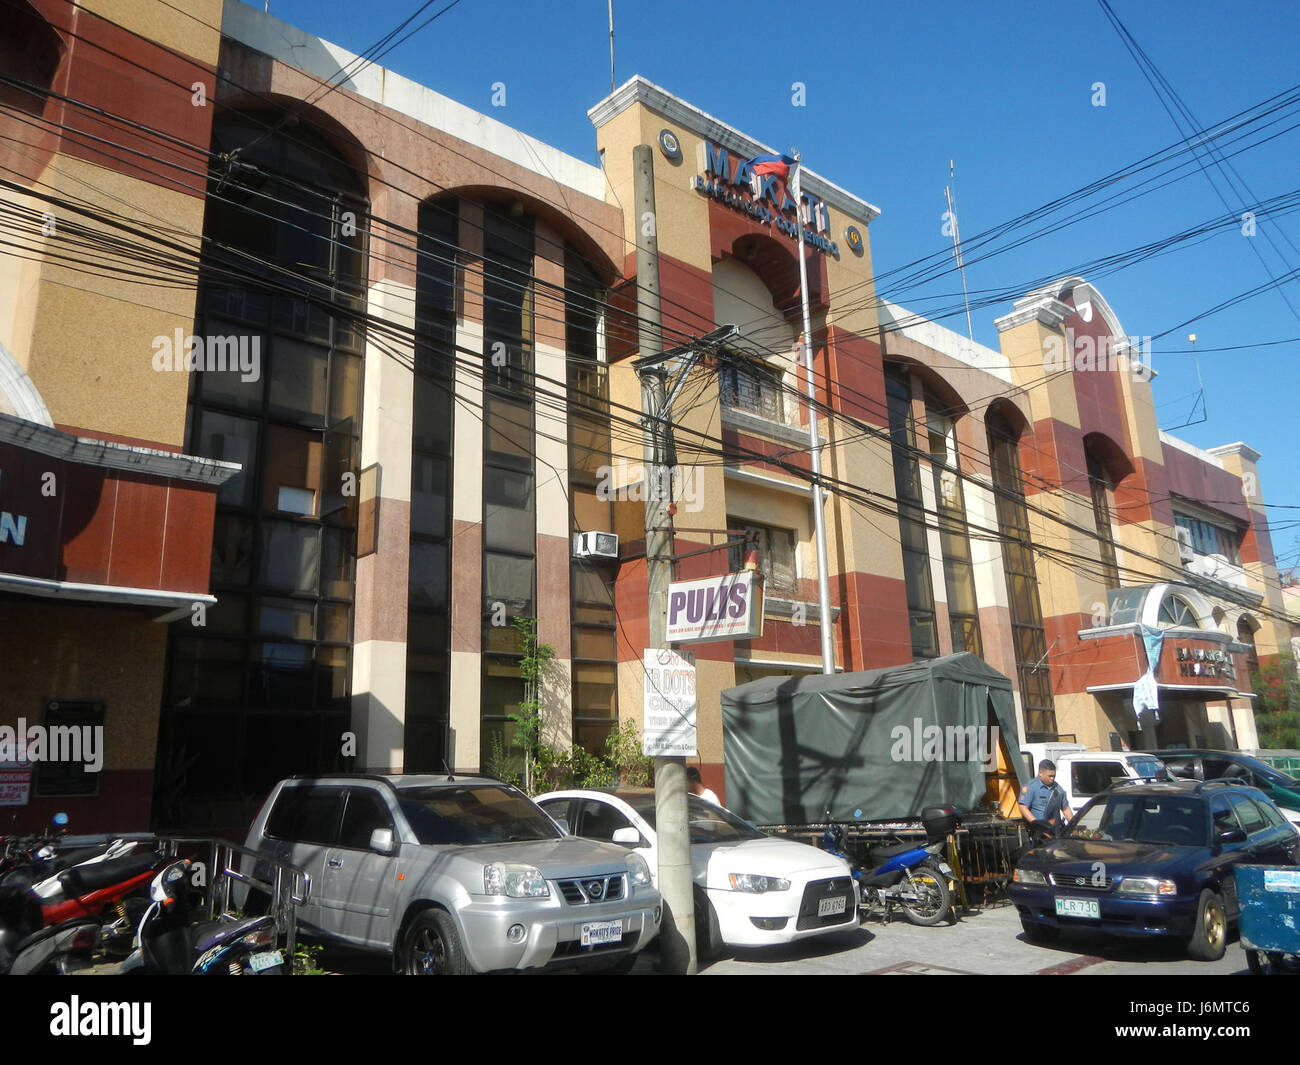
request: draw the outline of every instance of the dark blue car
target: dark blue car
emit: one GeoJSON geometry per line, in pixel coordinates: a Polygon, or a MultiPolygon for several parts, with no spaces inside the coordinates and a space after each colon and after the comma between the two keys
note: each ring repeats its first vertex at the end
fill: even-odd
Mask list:
{"type": "Polygon", "coordinates": [[[1009,893],[1019,912],[1026,937],[1033,942],[1054,941],[1063,927],[1136,937],[1175,937],[1185,940],[1191,957],[1213,961],[1225,953],[1229,925],[1238,913],[1234,872],[1236,864],[1295,865],[1300,862],[1300,834],[1258,789],[1229,782],[1178,782],[1120,787],[1097,796],[1077,815],[1064,836],[1027,852],[1017,864],[1009,893]]]}

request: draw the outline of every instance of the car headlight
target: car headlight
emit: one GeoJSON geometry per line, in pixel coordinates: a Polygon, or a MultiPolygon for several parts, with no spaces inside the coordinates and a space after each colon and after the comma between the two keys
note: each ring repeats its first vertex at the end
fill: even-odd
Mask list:
{"type": "Polygon", "coordinates": [[[1177,891],[1176,883],[1172,880],[1147,877],[1126,877],[1121,880],[1118,886],[1118,893],[1149,895],[1174,895],[1177,891]]]}
{"type": "Polygon", "coordinates": [[[771,891],[782,891],[790,889],[790,881],[785,879],[755,874],[731,873],[729,877],[733,890],[751,893],[765,893],[771,891]]]}
{"type": "Polygon", "coordinates": [[[633,885],[639,887],[647,887],[651,885],[652,881],[648,865],[642,856],[632,853],[628,853],[627,860],[630,879],[633,885]]]}
{"type": "Polygon", "coordinates": [[[550,896],[549,888],[539,869],[532,866],[497,862],[484,867],[484,893],[490,895],[502,895],[514,898],[545,897],[550,896]]]}
{"type": "Polygon", "coordinates": [[[1044,874],[1033,870],[1016,868],[1013,872],[1013,882],[1032,885],[1046,885],[1046,878],[1044,874]]]}

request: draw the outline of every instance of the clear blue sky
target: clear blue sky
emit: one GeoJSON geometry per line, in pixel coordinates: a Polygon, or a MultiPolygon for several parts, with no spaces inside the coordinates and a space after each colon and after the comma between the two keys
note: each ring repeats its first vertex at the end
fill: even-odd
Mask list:
{"type": "MultiPolygon", "coordinates": [[[[966,240],[1183,139],[1097,1],[940,3],[717,4],[615,0],[617,82],[638,74],[782,151],[797,145],[809,167],[884,210],[870,231],[875,270],[881,275],[951,245],[940,229],[949,159],[954,159],[961,233],[966,240]],[[794,82],[806,85],[806,106],[792,105],[794,82]],[[1093,106],[1097,81],[1105,85],[1105,106],[1093,106]]],[[[379,63],[583,159],[595,161],[595,137],[585,112],[609,91],[607,0],[463,0],[379,63]],[[506,107],[491,106],[494,82],[506,83],[506,107]]],[[[1205,349],[1300,339],[1300,278],[1275,289],[1182,327],[1153,343],[1156,404],[1163,429],[1189,420],[1197,384],[1186,334],[1197,333],[1209,418],[1176,434],[1205,448],[1242,439],[1262,452],[1261,485],[1268,503],[1300,505],[1299,431],[1300,341],[1222,352],[1205,349]]],[[[1187,0],[1176,4],[1111,0],[1112,8],[1204,129],[1300,82],[1300,4],[1187,0]]],[[[1084,268],[1132,336],[1157,336],[1233,296],[1300,269],[1300,217],[1259,217],[1253,238],[1236,225],[1113,273],[1084,268]]],[[[1040,279],[1067,275],[1102,257],[1165,238],[1228,213],[1206,177],[1193,166],[1187,176],[1112,210],[968,266],[971,295],[1023,292],[1040,279]]],[[[1234,214],[1300,187],[1300,111],[1293,107],[1257,136],[1281,135],[1230,159],[1239,181],[1202,157],[1234,214]]],[[[418,0],[371,0],[363,5],[314,0],[272,0],[271,14],[355,52],[363,52],[416,9],[418,0]]],[[[917,311],[959,310],[960,285],[952,274],[889,295],[917,311]]],[[[1280,564],[1300,559],[1300,510],[1270,511],[1280,564]]],[[[998,347],[993,319],[1011,309],[1009,298],[973,312],[975,340],[998,347]]],[[[961,311],[944,323],[964,333],[961,311]]],[[[447,4],[437,0],[420,20],[447,4]]]]}

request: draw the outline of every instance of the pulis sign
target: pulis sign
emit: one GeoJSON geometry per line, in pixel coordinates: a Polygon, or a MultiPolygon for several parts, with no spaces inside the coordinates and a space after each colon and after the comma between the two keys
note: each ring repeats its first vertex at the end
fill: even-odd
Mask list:
{"type": "Polygon", "coordinates": [[[671,643],[686,643],[756,638],[762,631],[762,604],[761,583],[757,581],[755,571],[746,571],[694,581],[669,584],[666,640],[671,643]]]}
{"type": "Polygon", "coordinates": [[[744,211],[760,223],[772,226],[789,236],[798,238],[796,215],[804,221],[804,241],[839,258],[838,244],[824,236],[831,228],[827,205],[809,192],[802,192],[803,204],[797,205],[790,192],[785,167],[765,165],[758,161],[776,157],[761,157],[757,160],[747,160],[710,141],[702,143],[702,174],[693,178],[694,188],[734,208],[744,211]]]}

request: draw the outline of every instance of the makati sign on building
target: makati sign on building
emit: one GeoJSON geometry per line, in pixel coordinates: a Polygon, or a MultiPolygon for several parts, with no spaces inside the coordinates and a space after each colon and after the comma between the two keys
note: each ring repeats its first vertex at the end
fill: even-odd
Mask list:
{"type": "Polygon", "coordinates": [[[670,643],[697,643],[724,640],[742,640],[760,637],[762,633],[762,586],[756,571],[745,571],[694,581],[669,584],[666,640],[670,643]]]}
{"type": "Polygon", "coordinates": [[[797,204],[791,193],[785,176],[778,167],[775,171],[755,168],[751,160],[707,140],[702,143],[701,173],[693,177],[693,188],[737,210],[743,211],[762,224],[771,226],[790,237],[798,238],[798,223],[803,222],[803,236],[806,243],[839,258],[838,244],[827,236],[831,229],[828,206],[816,196],[804,190],[801,204],[797,204]]]}

